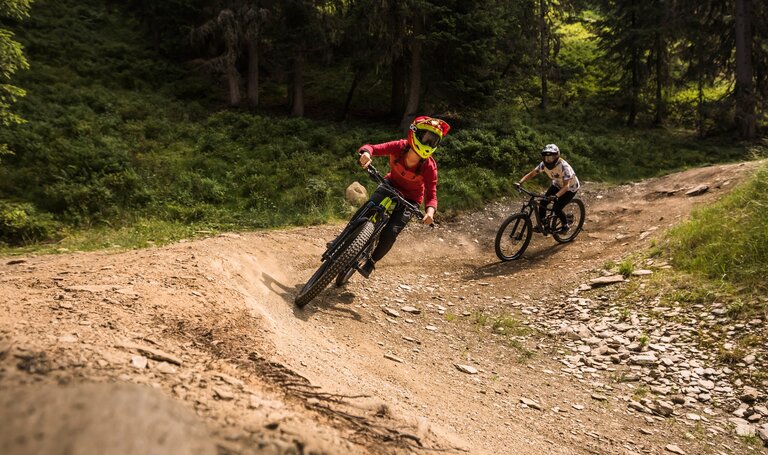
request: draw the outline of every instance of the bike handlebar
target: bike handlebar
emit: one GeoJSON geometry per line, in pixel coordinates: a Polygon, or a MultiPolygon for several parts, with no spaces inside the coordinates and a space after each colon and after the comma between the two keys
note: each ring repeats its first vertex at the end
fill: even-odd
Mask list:
{"type": "Polygon", "coordinates": [[[518,192],[523,193],[533,198],[538,199],[544,200],[548,199],[542,194],[539,194],[531,192],[525,189],[521,184],[517,183],[516,182],[515,186],[518,192]]]}
{"type": "MultiPolygon", "coordinates": [[[[390,189],[400,202],[404,204],[414,212],[422,219],[426,216],[417,205],[411,203],[403,197],[399,190],[387,182],[377,169],[370,163],[366,168],[367,172],[372,179],[379,184],[385,186],[390,189]]],[[[433,228],[434,224],[432,224],[433,228]]]]}

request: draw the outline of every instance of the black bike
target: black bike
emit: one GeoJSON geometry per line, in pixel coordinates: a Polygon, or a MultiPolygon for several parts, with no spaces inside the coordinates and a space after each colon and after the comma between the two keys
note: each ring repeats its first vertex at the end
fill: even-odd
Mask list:
{"type": "Polygon", "coordinates": [[[566,232],[560,232],[562,225],[558,216],[553,211],[551,207],[547,208],[544,218],[540,219],[539,210],[540,204],[547,204],[548,200],[544,195],[532,193],[524,189],[521,185],[516,185],[518,192],[524,193],[530,197],[518,213],[512,214],[503,221],[496,235],[495,244],[496,255],[503,261],[518,259],[526,249],[530,242],[533,230],[533,216],[544,237],[550,234],[558,243],[566,243],[575,239],[582,229],[585,216],[585,207],[583,202],[577,198],[572,199],[563,208],[569,228],[566,232]]]}
{"type": "Polygon", "coordinates": [[[404,199],[400,192],[385,180],[372,164],[365,169],[371,178],[384,188],[387,194],[379,204],[369,201],[358,209],[344,229],[332,242],[328,243],[327,249],[321,258],[322,264],[303,287],[296,297],[294,302],[300,307],[304,307],[322,291],[336,276],[336,286],[343,286],[370,256],[376,245],[379,237],[393,211],[398,204],[405,204],[419,219],[423,219],[424,215],[418,207],[404,199]]]}

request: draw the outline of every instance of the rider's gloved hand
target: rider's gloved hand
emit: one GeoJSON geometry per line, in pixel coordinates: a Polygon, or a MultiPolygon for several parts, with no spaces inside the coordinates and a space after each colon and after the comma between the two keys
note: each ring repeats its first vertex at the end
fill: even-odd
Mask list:
{"type": "Polygon", "coordinates": [[[361,167],[366,168],[371,164],[372,160],[370,153],[366,151],[365,151],[360,154],[359,161],[359,165],[360,163],[361,167]]]}
{"type": "Polygon", "coordinates": [[[434,223],[434,217],[435,209],[432,207],[427,207],[425,215],[422,221],[424,223],[422,224],[433,225],[434,223]]]}
{"type": "Polygon", "coordinates": [[[514,187],[519,191],[521,190],[522,184],[520,181],[514,183],[514,187]]]}

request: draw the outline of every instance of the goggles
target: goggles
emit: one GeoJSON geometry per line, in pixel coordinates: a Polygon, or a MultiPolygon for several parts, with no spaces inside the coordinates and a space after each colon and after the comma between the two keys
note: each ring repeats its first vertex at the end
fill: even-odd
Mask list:
{"type": "Polygon", "coordinates": [[[418,141],[422,144],[426,146],[434,148],[438,146],[441,140],[441,138],[432,131],[424,130],[418,130],[414,133],[418,141]]]}
{"type": "Polygon", "coordinates": [[[558,156],[555,154],[544,154],[543,156],[543,160],[544,162],[549,164],[554,163],[558,160],[558,156]]]}

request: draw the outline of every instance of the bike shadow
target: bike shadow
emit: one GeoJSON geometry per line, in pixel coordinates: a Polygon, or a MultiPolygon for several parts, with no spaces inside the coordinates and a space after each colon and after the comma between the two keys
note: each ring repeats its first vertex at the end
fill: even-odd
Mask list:
{"type": "Polygon", "coordinates": [[[529,271],[531,265],[537,265],[551,259],[551,256],[568,245],[557,243],[548,246],[526,251],[520,259],[509,261],[498,261],[480,266],[474,268],[472,272],[467,274],[462,278],[469,279],[478,280],[489,277],[508,276],[514,275],[521,271],[529,271]]]}
{"type": "Polygon", "coordinates": [[[289,305],[294,315],[298,318],[305,321],[309,320],[312,316],[319,312],[338,312],[351,319],[358,321],[362,321],[361,315],[353,309],[337,306],[338,304],[347,305],[354,303],[355,295],[343,288],[338,288],[332,285],[323,291],[311,302],[303,308],[298,307],[294,302],[296,296],[302,288],[303,284],[298,284],[292,287],[285,285],[267,273],[261,273],[261,279],[265,286],[277,295],[282,298],[285,303],[289,305]]]}
{"type": "MultiPolygon", "coordinates": [[[[319,295],[303,308],[301,308],[293,304],[293,300],[290,301],[293,307],[294,315],[300,319],[307,321],[317,313],[330,312],[338,313],[342,316],[359,322],[363,320],[361,314],[348,306],[355,302],[355,294],[343,288],[338,288],[332,285],[322,291],[319,295]]],[[[301,286],[297,286],[296,293],[300,290],[301,286]]]]}

